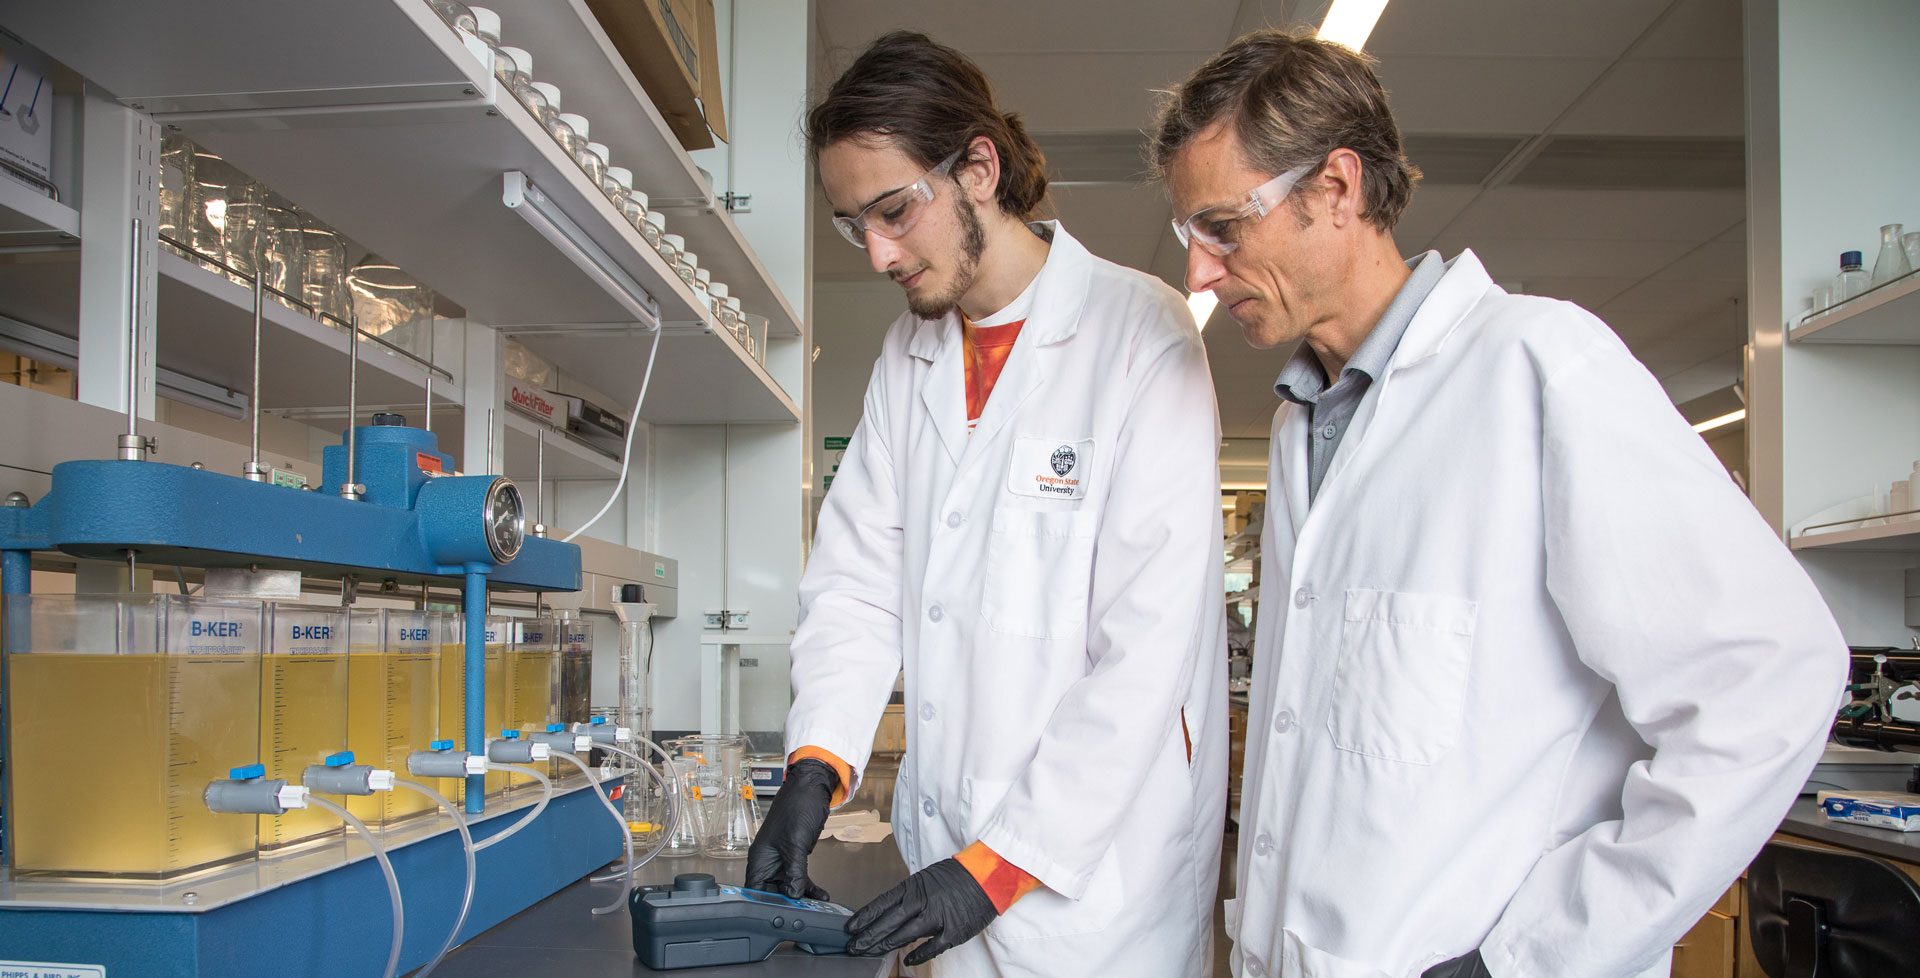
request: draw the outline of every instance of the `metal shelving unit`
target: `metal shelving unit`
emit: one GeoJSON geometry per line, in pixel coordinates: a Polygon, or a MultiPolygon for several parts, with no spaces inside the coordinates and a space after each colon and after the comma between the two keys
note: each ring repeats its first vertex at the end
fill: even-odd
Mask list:
{"type": "Polygon", "coordinates": [[[1790,331],[1789,338],[1798,343],[1874,345],[1920,345],[1920,271],[1916,271],[1839,305],[1807,317],[1790,331]]]}
{"type": "Polygon", "coordinates": [[[1920,554],[1920,520],[1915,520],[1798,536],[1791,540],[1790,548],[1795,551],[1820,551],[1824,552],[1920,554]]]}
{"type": "Polygon", "coordinates": [[[12,246],[45,242],[68,242],[79,239],[79,213],[71,207],[54,200],[8,175],[0,174],[0,244],[12,246]]]}

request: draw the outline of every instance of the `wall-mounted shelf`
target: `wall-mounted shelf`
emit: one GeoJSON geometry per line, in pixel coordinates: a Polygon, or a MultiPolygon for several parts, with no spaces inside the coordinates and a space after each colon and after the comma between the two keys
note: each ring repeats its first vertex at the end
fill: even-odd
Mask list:
{"type": "MultiPolygon", "coordinates": [[[[748,356],[729,332],[698,327],[669,327],[661,336],[657,363],[640,417],[655,424],[736,423],[794,423],[800,420],[800,410],[760,364],[748,356]]],[[[625,415],[638,394],[652,337],[643,329],[518,334],[515,338],[541,357],[566,366],[567,373],[615,400],[609,407],[625,415]]]]}
{"type": "Polygon", "coordinates": [[[538,470],[549,481],[612,480],[618,478],[621,462],[577,441],[567,434],[521,414],[511,408],[502,407],[496,416],[502,424],[505,458],[501,473],[520,480],[532,481],[538,470]],[[538,431],[546,428],[544,458],[541,464],[538,431]]]}
{"type": "Polygon", "coordinates": [[[1897,553],[1920,554],[1920,519],[1845,530],[1833,531],[1795,537],[1790,544],[1791,550],[1862,553],[1897,553]]]}
{"type": "Polygon", "coordinates": [[[504,41],[533,55],[535,79],[561,88],[563,109],[586,116],[592,123],[593,140],[607,144],[614,164],[633,170],[635,187],[657,202],[671,204],[665,213],[669,232],[682,234],[716,281],[725,282],[746,311],[769,317],[773,336],[799,335],[799,318],[726,211],[700,177],[696,167],[583,0],[497,0],[491,6],[501,15],[504,41]]]}
{"type": "MultiPolygon", "coordinates": [[[[252,362],[252,296],[250,290],[203,266],[163,250],[159,253],[156,365],[194,379],[242,393],[250,391],[252,362]]],[[[263,410],[328,408],[346,405],[348,334],[271,300],[263,304],[262,349],[263,410]]],[[[28,256],[34,261],[0,264],[0,313],[72,339],[78,337],[79,263],[77,252],[28,256]]],[[[359,401],[362,406],[424,403],[425,368],[368,340],[360,345],[359,401]]],[[[442,378],[433,385],[437,404],[459,404],[460,391],[442,378]]]]}
{"type": "Polygon", "coordinates": [[[1870,345],[1920,345],[1920,272],[1914,272],[1803,321],[1789,332],[1790,339],[1795,342],[1870,345]]]}
{"type": "Polygon", "coordinates": [[[73,208],[45,196],[27,185],[0,173],[0,244],[13,245],[43,241],[75,241],[79,234],[79,214],[73,208]]]}

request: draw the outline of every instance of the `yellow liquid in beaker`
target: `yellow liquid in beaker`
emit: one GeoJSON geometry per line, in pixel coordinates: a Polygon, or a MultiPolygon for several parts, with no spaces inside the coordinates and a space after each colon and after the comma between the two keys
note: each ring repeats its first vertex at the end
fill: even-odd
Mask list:
{"type": "MultiPolygon", "coordinates": [[[[445,644],[440,657],[440,706],[438,722],[439,738],[454,741],[456,749],[466,749],[463,721],[465,714],[464,684],[465,650],[463,644],[445,644]]],[[[505,726],[507,693],[504,672],[504,646],[485,646],[485,692],[483,733],[488,737],[496,737],[505,726]]],[[[492,797],[506,790],[508,775],[504,772],[489,772],[486,776],[486,796],[492,797]]],[[[463,796],[464,780],[442,779],[436,789],[456,800],[463,796]]]]}
{"type": "Polygon", "coordinates": [[[15,873],[162,878],[250,856],[256,845],[255,817],[211,813],[202,802],[207,784],[254,760],[257,752],[259,656],[113,655],[30,653],[11,657],[7,814],[12,863],[15,873]]]}
{"type": "MultiPolygon", "coordinates": [[[[354,654],[349,657],[348,746],[355,754],[356,762],[394,771],[398,777],[414,780],[407,770],[407,758],[412,752],[427,750],[435,737],[437,714],[437,684],[440,655],[437,651],[416,651],[354,654]]],[[[366,796],[348,796],[347,809],[364,821],[393,822],[436,808],[431,799],[409,790],[397,789],[366,796]]],[[[422,783],[436,790],[442,789],[430,779],[422,783]]]]}
{"type": "MultiPolygon", "coordinates": [[[[554,719],[554,692],[553,679],[558,651],[517,649],[508,652],[510,701],[507,728],[522,730],[523,734],[545,731],[547,724],[554,719]]],[[[556,769],[563,766],[568,773],[576,770],[558,759],[529,764],[552,777],[557,777],[562,773],[556,769]]],[[[512,788],[540,789],[537,781],[524,776],[511,775],[509,783],[512,788]]]]}
{"type": "MultiPolygon", "coordinates": [[[[259,692],[261,724],[259,754],[268,779],[283,779],[294,785],[301,783],[306,766],[323,763],[327,757],[344,749],[347,739],[347,654],[264,654],[259,692]]],[[[343,827],[340,818],[317,806],[259,818],[259,840],[262,850],[279,848],[337,833],[343,827]]]]}

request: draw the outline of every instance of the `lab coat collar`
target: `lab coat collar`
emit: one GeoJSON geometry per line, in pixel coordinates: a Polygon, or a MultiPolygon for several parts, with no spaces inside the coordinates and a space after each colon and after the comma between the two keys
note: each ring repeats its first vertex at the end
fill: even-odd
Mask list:
{"type": "Polygon", "coordinates": [[[1075,335],[1086,304],[1092,259],[1090,254],[1056,222],[1043,222],[1052,232],[1052,248],[1034,283],[1033,306],[971,437],[967,431],[960,315],[956,309],[940,319],[922,321],[909,347],[909,355],[931,362],[930,372],[921,392],[922,400],[951,458],[957,463],[966,455],[970,441],[987,442],[1010,420],[1047,374],[1035,361],[1043,352],[1037,348],[1054,345],[1075,335]]]}
{"type": "Polygon", "coordinates": [[[1412,366],[1437,354],[1455,332],[1466,316],[1494,284],[1475,254],[1468,248],[1446,263],[1446,273],[1433,288],[1409,324],[1388,366],[1387,374],[1412,366]]]}

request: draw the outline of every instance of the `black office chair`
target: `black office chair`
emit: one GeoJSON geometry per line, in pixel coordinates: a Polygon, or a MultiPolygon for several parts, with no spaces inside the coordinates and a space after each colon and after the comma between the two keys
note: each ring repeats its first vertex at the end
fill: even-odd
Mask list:
{"type": "Polygon", "coordinates": [[[1749,870],[1746,887],[1750,939],[1759,965],[1769,978],[1878,978],[1920,975],[1920,889],[1911,878],[1888,861],[1857,853],[1772,842],[1766,845],[1749,870]]]}

